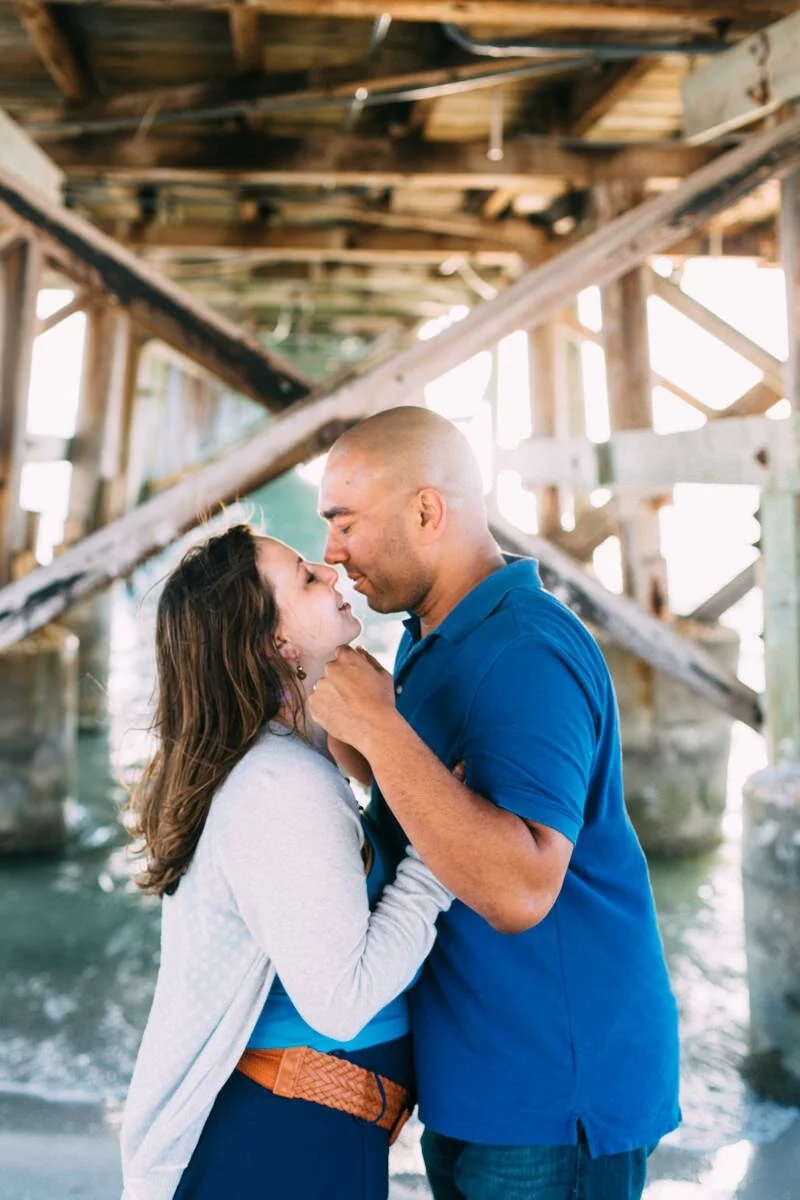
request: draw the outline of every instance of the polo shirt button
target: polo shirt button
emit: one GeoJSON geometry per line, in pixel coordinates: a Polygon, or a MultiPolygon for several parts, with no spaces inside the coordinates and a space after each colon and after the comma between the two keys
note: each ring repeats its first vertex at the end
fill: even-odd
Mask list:
{"type": "Polygon", "coordinates": [[[396,686],[395,684],[395,691],[397,695],[401,694],[403,690],[402,685],[397,684],[396,686]]]}

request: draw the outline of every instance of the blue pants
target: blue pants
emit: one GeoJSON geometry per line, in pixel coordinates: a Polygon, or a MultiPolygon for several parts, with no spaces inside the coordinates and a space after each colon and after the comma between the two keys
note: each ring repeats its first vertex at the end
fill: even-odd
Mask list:
{"type": "Polygon", "coordinates": [[[435,1200],[640,1200],[645,1184],[648,1154],[652,1147],[621,1154],[591,1158],[583,1131],[579,1129],[578,1145],[532,1146],[492,1146],[460,1141],[426,1130],[422,1139],[423,1156],[435,1200]]]}
{"type": "MultiPolygon", "coordinates": [[[[384,1200],[388,1197],[388,1133],[348,1114],[299,1099],[280,1098],[235,1070],[215,1100],[193,1155],[182,1176],[173,1200],[303,1200],[384,1200]]],[[[340,1055],[407,1087],[411,1079],[410,1037],[355,1052],[340,1055]]]]}

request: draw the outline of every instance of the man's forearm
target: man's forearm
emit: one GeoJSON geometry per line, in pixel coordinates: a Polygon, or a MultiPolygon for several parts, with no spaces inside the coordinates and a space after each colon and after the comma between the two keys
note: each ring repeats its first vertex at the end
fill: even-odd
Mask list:
{"type": "Polygon", "coordinates": [[[379,729],[372,730],[362,748],[385,800],[422,858],[445,886],[499,930],[517,933],[537,923],[548,911],[555,897],[548,894],[547,871],[537,861],[540,853],[533,833],[518,816],[494,805],[457,781],[399,714],[393,711],[379,729]]]}

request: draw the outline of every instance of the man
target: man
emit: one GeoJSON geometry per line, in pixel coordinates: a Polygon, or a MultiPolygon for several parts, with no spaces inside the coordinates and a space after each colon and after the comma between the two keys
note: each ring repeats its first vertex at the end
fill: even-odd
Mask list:
{"type": "Polygon", "coordinates": [[[321,487],[320,512],[330,526],[325,561],[342,565],[374,611],[409,611],[393,679],[364,654],[345,647],[317,685],[311,708],[344,761],[359,773],[358,751],[374,774],[373,812],[393,829],[400,848],[408,840],[458,900],[439,922],[439,936],[411,999],[424,1156],[435,1200],[632,1200],[642,1195],[648,1151],[679,1122],[677,1016],[665,966],[644,857],[624,809],[617,714],[611,681],[598,647],[579,621],[541,586],[534,561],[505,561],[488,530],[479,469],[456,427],[427,410],[409,407],[378,414],[346,433],[332,448],[321,487]]]}

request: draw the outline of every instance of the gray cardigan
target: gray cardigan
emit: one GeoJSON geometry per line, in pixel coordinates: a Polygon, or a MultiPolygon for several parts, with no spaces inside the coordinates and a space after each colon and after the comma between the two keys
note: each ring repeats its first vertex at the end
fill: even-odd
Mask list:
{"type": "Polygon", "coordinates": [[[364,837],[354,796],[333,763],[292,734],[269,731],[247,752],[215,796],[192,863],[174,895],[163,898],[161,960],[153,1002],[127,1097],[121,1140],[125,1200],[171,1200],[216,1096],[242,1054],[276,973],[304,1019],[323,1034],[341,1041],[352,1039],[375,1014],[409,984],[434,942],[437,913],[448,907],[451,897],[412,851],[399,865],[396,878],[370,913],[361,850],[364,837]]]}

